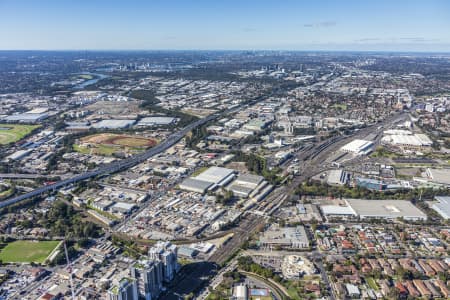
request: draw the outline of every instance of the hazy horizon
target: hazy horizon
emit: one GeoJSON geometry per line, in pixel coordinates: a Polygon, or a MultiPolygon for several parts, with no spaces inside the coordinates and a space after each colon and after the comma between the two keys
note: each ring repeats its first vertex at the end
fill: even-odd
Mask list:
{"type": "Polygon", "coordinates": [[[320,1],[308,2],[263,0],[214,2],[201,0],[190,3],[182,1],[101,1],[77,2],[49,0],[36,1],[26,0],[19,1],[3,0],[0,4],[0,50],[195,50],[233,50],[340,51],[434,52],[450,52],[450,36],[447,31],[450,26],[450,2],[440,0],[426,1],[375,1],[371,2],[351,1],[342,2],[332,1],[320,1]]]}

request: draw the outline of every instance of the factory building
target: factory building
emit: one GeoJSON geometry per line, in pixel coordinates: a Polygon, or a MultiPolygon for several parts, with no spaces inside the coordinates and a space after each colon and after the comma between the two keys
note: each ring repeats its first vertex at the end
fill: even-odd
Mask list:
{"type": "Polygon", "coordinates": [[[194,178],[187,178],[179,185],[180,189],[205,194],[209,187],[213,185],[211,182],[201,181],[203,180],[198,180],[194,178]]]}
{"type": "Polygon", "coordinates": [[[234,179],[236,171],[229,169],[213,166],[215,167],[211,167],[197,176],[186,179],[180,184],[180,188],[186,190],[200,193],[204,193],[208,190],[213,190],[218,187],[222,187],[228,184],[234,179]]]}
{"type": "Polygon", "coordinates": [[[403,200],[373,200],[351,199],[345,200],[348,204],[356,213],[361,219],[375,218],[392,220],[398,218],[402,218],[406,220],[416,221],[419,220],[427,220],[427,215],[420,210],[409,201],[403,200]]]}
{"type": "Polygon", "coordinates": [[[414,134],[410,131],[406,130],[389,130],[385,131],[382,140],[383,143],[401,147],[405,149],[422,149],[425,147],[430,147],[433,143],[431,139],[430,139],[424,134],[414,134]]]}
{"type": "Polygon", "coordinates": [[[5,117],[4,120],[8,122],[31,123],[37,123],[42,121],[48,118],[50,116],[46,113],[19,113],[21,114],[16,114],[5,117]]]}
{"type": "Polygon", "coordinates": [[[341,169],[337,169],[339,170],[333,170],[329,171],[327,179],[327,183],[330,185],[334,185],[336,186],[340,185],[344,185],[348,182],[349,178],[349,174],[345,171],[341,169]]]}
{"type": "Polygon", "coordinates": [[[435,169],[427,168],[426,173],[431,182],[448,186],[450,186],[450,169],[435,169]]]}
{"type": "Polygon", "coordinates": [[[448,196],[437,196],[435,197],[436,203],[431,204],[431,208],[437,212],[442,218],[446,220],[450,219],[450,197],[448,196]]]}
{"type": "Polygon", "coordinates": [[[229,191],[232,191],[234,195],[240,198],[249,198],[258,201],[265,197],[273,188],[262,176],[249,174],[240,174],[236,179],[236,171],[234,170],[215,166],[208,169],[197,176],[186,179],[179,185],[180,189],[204,194],[208,191],[214,191],[220,188],[224,188],[229,191]]]}
{"type": "Polygon", "coordinates": [[[172,117],[159,116],[155,116],[153,117],[147,117],[143,118],[138,122],[137,126],[141,127],[148,126],[164,126],[171,125],[176,123],[177,119],[172,117]]]}
{"type": "Polygon", "coordinates": [[[351,142],[345,145],[341,148],[341,151],[354,154],[355,155],[366,155],[370,153],[373,149],[373,142],[359,139],[356,139],[351,142]]]}
{"type": "Polygon", "coordinates": [[[219,167],[214,166],[212,167],[211,167],[194,178],[197,180],[199,180],[212,183],[214,187],[222,187],[229,183],[234,179],[236,171],[235,170],[219,167]]]}
{"type": "Polygon", "coordinates": [[[102,120],[92,125],[92,128],[99,129],[119,129],[131,127],[136,121],[134,120],[129,120],[113,119],[109,119],[107,120],[102,120]]]}
{"type": "Polygon", "coordinates": [[[353,218],[368,219],[370,218],[392,220],[398,218],[402,218],[406,220],[416,221],[417,220],[426,220],[428,216],[410,202],[405,200],[373,200],[351,199],[347,199],[345,202],[346,206],[334,205],[324,205],[320,207],[323,214],[328,220],[332,218],[344,218],[342,219],[353,218]]]}
{"type": "Polygon", "coordinates": [[[329,205],[324,205],[320,206],[322,213],[327,220],[335,218],[344,219],[354,218],[358,216],[357,215],[355,211],[349,206],[329,205]]]}
{"type": "Polygon", "coordinates": [[[115,202],[111,207],[111,211],[113,212],[117,212],[123,214],[130,214],[132,211],[136,206],[134,203],[118,202],[115,202]]]}
{"type": "Polygon", "coordinates": [[[258,191],[262,189],[267,183],[262,176],[255,175],[249,174],[242,174],[227,188],[230,190],[236,195],[242,198],[246,198],[250,196],[254,191],[258,191]]]}

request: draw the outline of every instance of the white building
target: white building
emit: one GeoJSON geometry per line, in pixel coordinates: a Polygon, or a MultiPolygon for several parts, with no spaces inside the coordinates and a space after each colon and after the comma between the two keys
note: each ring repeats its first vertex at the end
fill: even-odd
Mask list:
{"type": "Polygon", "coordinates": [[[247,300],[248,298],[248,289],[246,285],[244,284],[240,285],[234,286],[233,291],[233,299],[238,300],[247,300]]]}
{"type": "Polygon", "coordinates": [[[427,168],[426,173],[431,182],[444,185],[450,186],[450,169],[435,169],[427,168]]]}
{"type": "Polygon", "coordinates": [[[427,215],[420,210],[409,201],[403,200],[373,200],[351,199],[345,200],[348,204],[356,213],[361,219],[375,218],[392,220],[398,218],[402,218],[406,220],[416,221],[419,220],[427,220],[427,215]]]}
{"type": "Polygon", "coordinates": [[[163,266],[163,282],[170,282],[174,278],[175,274],[178,270],[177,253],[177,249],[176,245],[173,245],[169,242],[165,242],[159,241],[154,247],[150,248],[149,253],[149,259],[154,260],[161,261],[163,266]]]}
{"type": "Polygon", "coordinates": [[[135,120],[115,119],[111,119],[107,120],[102,120],[92,125],[93,128],[98,129],[118,129],[130,127],[136,122],[135,120]]]}
{"type": "Polygon", "coordinates": [[[334,218],[344,218],[342,219],[358,217],[355,211],[349,206],[329,205],[321,205],[320,208],[323,214],[327,219],[334,218]]]}
{"type": "Polygon", "coordinates": [[[412,148],[429,147],[431,146],[433,142],[429,137],[424,134],[414,134],[410,131],[406,130],[389,130],[384,132],[384,135],[381,141],[386,144],[390,144],[396,146],[404,147],[408,148],[408,147],[412,148]]]}
{"type": "Polygon", "coordinates": [[[197,176],[185,180],[180,184],[180,188],[191,191],[202,193],[206,192],[206,190],[213,190],[218,187],[222,187],[228,184],[234,179],[236,171],[231,169],[213,166],[208,169],[197,176]]]}
{"type": "Polygon", "coordinates": [[[345,285],[348,296],[351,298],[359,299],[361,294],[359,288],[355,285],[351,284],[347,284],[345,285]]]}
{"type": "Polygon", "coordinates": [[[331,185],[343,185],[347,183],[348,181],[348,173],[341,169],[337,169],[339,170],[330,170],[328,174],[327,181],[328,184],[331,185]]]}
{"type": "Polygon", "coordinates": [[[177,119],[172,117],[156,116],[152,117],[147,117],[143,118],[138,122],[137,126],[153,126],[170,125],[176,123],[177,119]]]}
{"type": "Polygon", "coordinates": [[[431,205],[431,208],[437,212],[440,216],[446,220],[450,219],[450,197],[448,196],[436,196],[435,199],[437,202],[431,205]]]}
{"type": "Polygon", "coordinates": [[[366,155],[372,151],[373,149],[373,142],[359,139],[356,139],[351,142],[343,146],[341,149],[344,152],[351,153],[357,155],[366,155]]]}

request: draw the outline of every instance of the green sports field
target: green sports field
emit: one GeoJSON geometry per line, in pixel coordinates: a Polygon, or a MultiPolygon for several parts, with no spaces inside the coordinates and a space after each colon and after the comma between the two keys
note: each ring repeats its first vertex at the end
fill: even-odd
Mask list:
{"type": "Polygon", "coordinates": [[[31,133],[36,128],[40,127],[40,125],[27,125],[5,124],[0,124],[0,145],[4,145],[12,143],[20,140],[24,137],[31,133]]]}
{"type": "Polygon", "coordinates": [[[27,241],[15,241],[7,244],[0,252],[0,260],[5,263],[28,263],[32,262],[39,263],[44,263],[47,258],[50,254],[58,245],[61,241],[27,241]]]}

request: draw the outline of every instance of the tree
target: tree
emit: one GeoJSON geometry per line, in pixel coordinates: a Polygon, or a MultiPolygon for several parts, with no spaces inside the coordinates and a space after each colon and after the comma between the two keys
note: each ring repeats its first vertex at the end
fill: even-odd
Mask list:
{"type": "Polygon", "coordinates": [[[90,240],[87,238],[82,238],[77,241],[77,245],[82,248],[86,248],[89,244],[90,240]]]}

